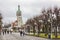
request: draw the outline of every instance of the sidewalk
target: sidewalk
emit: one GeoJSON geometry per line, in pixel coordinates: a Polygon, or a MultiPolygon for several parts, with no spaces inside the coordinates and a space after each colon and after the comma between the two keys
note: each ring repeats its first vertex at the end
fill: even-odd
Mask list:
{"type": "Polygon", "coordinates": [[[2,35],[0,35],[0,40],[2,40],[2,35]]]}
{"type": "Polygon", "coordinates": [[[23,40],[28,40],[26,39],[31,40],[49,40],[51,39],[40,38],[40,37],[28,36],[26,35],[21,37],[19,33],[11,33],[14,35],[19,38],[19,37],[25,39],[23,40]]]}

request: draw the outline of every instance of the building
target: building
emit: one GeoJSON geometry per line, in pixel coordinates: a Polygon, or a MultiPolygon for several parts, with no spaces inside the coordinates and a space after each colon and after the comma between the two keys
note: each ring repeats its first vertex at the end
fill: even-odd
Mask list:
{"type": "Polygon", "coordinates": [[[20,5],[18,5],[18,9],[16,13],[17,19],[16,21],[12,23],[12,28],[15,30],[20,30],[18,29],[22,28],[23,23],[22,22],[22,16],[20,8],[20,5]]]}
{"type": "Polygon", "coordinates": [[[20,8],[20,5],[18,5],[18,9],[16,14],[17,18],[18,26],[16,26],[21,28],[23,23],[22,22],[22,16],[20,8]]]}
{"type": "Polygon", "coordinates": [[[2,25],[2,14],[0,12],[0,33],[1,35],[2,25]]]}
{"type": "Polygon", "coordinates": [[[17,20],[13,22],[12,22],[11,26],[13,30],[13,31],[17,31],[18,29],[18,24],[17,20]]]}
{"type": "Polygon", "coordinates": [[[11,24],[13,31],[18,31],[18,30],[23,28],[22,16],[20,8],[20,5],[18,5],[18,9],[16,13],[17,19],[16,21],[15,21],[11,24]]]}

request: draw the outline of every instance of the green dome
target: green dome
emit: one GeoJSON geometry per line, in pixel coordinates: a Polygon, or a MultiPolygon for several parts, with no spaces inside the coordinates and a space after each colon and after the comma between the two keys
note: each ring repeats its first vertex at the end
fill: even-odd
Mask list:
{"type": "Polygon", "coordinates": [[[17,16],[21,16],[21,11],[17,11],[17,16]]]}
{"type": "Polygon", "coordinates": [[[18,7],[17,16],[21,16],[20,5],[18,5],[18,7]]]}

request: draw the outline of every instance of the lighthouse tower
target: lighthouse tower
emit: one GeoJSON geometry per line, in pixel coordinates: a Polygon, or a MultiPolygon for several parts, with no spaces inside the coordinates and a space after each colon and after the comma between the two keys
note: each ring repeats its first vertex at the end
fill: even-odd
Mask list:
{"type": "Polygon", "coordinates": [[[21,27],[22,25],[22,17],[20,7],[20,5],[18,5],[18,9],[16,14],[18,23],[18,27],[21,27]]]}

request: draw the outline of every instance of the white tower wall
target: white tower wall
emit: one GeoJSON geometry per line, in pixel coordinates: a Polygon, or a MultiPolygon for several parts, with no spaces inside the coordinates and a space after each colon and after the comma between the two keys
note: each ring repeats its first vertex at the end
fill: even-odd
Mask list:
{"type": "Polygon", "coordinates": [[[18,5],[17,17],[18,25],[18,27],[21,27],[22,25],[22,17],[20,9],[20,5],[18,5]]]}

